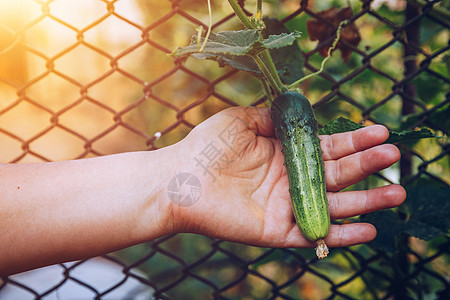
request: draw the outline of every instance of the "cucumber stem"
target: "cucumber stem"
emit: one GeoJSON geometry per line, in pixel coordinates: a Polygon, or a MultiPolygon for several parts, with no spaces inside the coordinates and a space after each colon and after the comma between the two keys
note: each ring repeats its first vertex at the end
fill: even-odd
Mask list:
{"type": "Polygon", "coordinates": [[[263,60],[265,63],[276,84],[278,89],[279,89],[283,92],[288,90],[282,82],[278,74],[278,72],[271,56],[268,50],[266,49],[261,53],[263,60]]]}
{"type": "Polygon", "coordinates": [[[261,78],[260,80],[262,85],[267,98],[270,106],[274,99],[272,95],[272,90],[271,92],[270,86],[265,78],[261,78]]]}
{"type": "Polygon", "coordinates": [[[281,94],[283,91],[284,90],[280,87],[279,86],[264,62],[258,55],[253,55],[255,56],[252,56],[254,60],[264,75],[272,88],[274,89],[277,95],[281,94]]]}
{"type": "MultiPolygon", "coordinates": [[[[209,17],[209,23],[207,32],[203,43],[198,51],[201,52],[204,50],[204,46],[205,47],[210,35],[212,27],[212,16],[211,1],[209,0],[207,0],[209,17]]],[[[201,30],[199,30],[199,38],[198,40],[200,41],[201,30]]],[[[201,26],[200,28],[202,28],[201,26]]]]}
{"type": "Polygon", "coordinates": [[[262,12],[262,0],[257,0],[257,12],[262,12]]]}
{"type": "Polygon", "coordinates": [[[302,78],[291,84],[288,88],[291,89],[305,80],[315,76],[318,75],[323,72],[325,64],[329,60],[331,56],[331,52],[335,49],[340,38],[341,31],[343,26],[348,24],[349,22],[348,20],[344,20],[339,23],[338,28],[336,33],[336,37],[332,44],[332,46],[328,49],[327,56],[322,62],[321,65],[320,69],[316,72],[310,74],[302,78]]]}
{"type": "Polygon", "coordinates": [[[262,18],[262,0],[258,0],[257,3],[257,9],[255,15],[256,18],[259,22],[262,18]]]}
{"type": "Polygon", "coordinates": [[[329,250],[326,244],[325,243],[324,239],[318,239],[316,242],[316,246],[315,248],[317,257],[320,259],[327,257],[329,250]]]}
{"type": "MultiPolygon", "coordinates": [[[[258,57],[253,57],[271,86],[275,90],[276,94],[280,94],[284,91],[287,91],[287,89],[281,81],[272,58],[268,50],[266,48],[262,53],[262,60],[258,57]]],[[[242,9],[239,5],[236,0],[228,0],[236,15],[245,26],[249,29],[258,29],[250,20],[242,9]]],[[[261,40],[262,38],[261,34],[260,32],[261,40]]],[[[262,8],[262,2],[261,5],[262,8]]],[[[259,9],[259,3],[258,6],[259,9]]]]}
{"type": "Polygon", "coordinates": [[[236,15],[245,26],[250,29],[256,29],[255,27],[246,15],[236,0],[228,0],[229,3],[233,9],[236,15]]]}

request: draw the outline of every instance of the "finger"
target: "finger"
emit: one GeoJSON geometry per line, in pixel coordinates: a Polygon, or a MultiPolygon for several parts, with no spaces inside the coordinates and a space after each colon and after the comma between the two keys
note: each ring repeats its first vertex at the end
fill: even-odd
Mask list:
{"type": "Polygon", "coordinates": [[[340,158],[372,147],[381,144],[388,138],[389,134],[388,130],[383,125],[374,125],[359,129],[355,131],[321,136],[321,147],[323,150],[323,154],[324,160],[331,160],[340,158]]]}
{"type": "MultiPolygon", "coordinates": [[[[340,247],[344,247],[359,244],[370,242],[372,240],[376,237],[376,229],[372,224],[364,223],[351,223],[353,224],[335,225],[331,225],[329,232],[325,240],[326,243],[329,248],[340,247]]],[[[270,247],[315,247],[314,243],[307,240],[302,236],[297,227],[292,229],[284,243],[280,244],[271,244],[270,247]]]]}
{"type": "Polygon", "coordinates": [[[403,203],[406,197],[406,192],[402,186],[393,184],[393,185],[386,186],[364,191],[354,191],[335,193],[328,193],[327,195],[331,219],[346,218],[383,209],[395,207],[403,203]]]}
{"type": "Polygon", "coordinates": [[[335,225],[331,225],[328,235],[325,239],[325,241],[329,248],[338,247],[343,247],[370,242],[372,240],[376,237],[376,228],[372,224],[364,223],[352,223],[354,224],[335,225]]]}
{"type": "Polygon", "coordinates": [[[337,160],[325,161],[326,186],[328,191],[338,191],[344,188],[362,180],[373,173],[389,167],[400,159],[400,153],[396,146],[389,144],[383,144],[364,151],[355,153],[337,160]]]}

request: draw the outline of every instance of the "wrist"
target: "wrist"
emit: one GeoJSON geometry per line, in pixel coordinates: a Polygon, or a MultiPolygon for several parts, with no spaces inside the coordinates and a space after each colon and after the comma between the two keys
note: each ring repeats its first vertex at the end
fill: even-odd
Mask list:
{"type": "Polygon", "coordinates": [[[194,227],[196,226],[194,220],[199,217],[198,207],[204,199],[204,189],[205,183],[203,178],[197,172],[192,150],[196,148],[189,144],[189,140],[184,140],[174,145],[170,146],[170,153],[169,161],[172,161],[173,167],[165,170],[168,176],[166,181],[162,186],[163,188],[161,198],[167,209],[167,221],[170,225],[172,233],[195,232],[194,227]]]}
{"type": "Polygon", "coordinates": [[[171,222],[173,225],[173,233],[192,233],[205,234],[208,230],[208,224],[214,210],[221,203],[214,203],[214,197],[220,187],[220,181],[217,172],[211,166],[207,165],[206,159],[200,154],[205,151],[211,141],[198,138],[194,138],[195,132],[191,132],[190,136],[186,138],[182,141],[174,145],[175,156],[178,160],[177,167],[172,172],[172,177],[166,187],[163,197],[168,200],[171,222]]]}
{"type": "Polygon", "coordinates": [[[178,225],[173,214],[173,205],[168,195],[168,187],[171,181],[177,173],[183,161],[179,157],[178,145],[172,145],[162,149],[146,152],[142,152],[142,156],[139,162],[141,171],[140,177],[143,183],[143,200],[138,206],[138,212],[136,220],[136,230],[137,238],[142,242],[151,240],[166,235],[176,233],[178,225]]]}

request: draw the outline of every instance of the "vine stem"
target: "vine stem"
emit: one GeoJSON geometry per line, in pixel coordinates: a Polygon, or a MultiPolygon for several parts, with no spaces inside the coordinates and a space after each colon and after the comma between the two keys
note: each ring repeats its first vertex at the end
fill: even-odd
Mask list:
{"type": "Polygon", "coordinates": [[[258,21],[261,20],[262,16],[262,0],[258,0],[257,3],[257,10],[255,16],[257,17],[258,21]]]}
{"type": "MultiPolygon", "coordinates": [[[[202,52],[204,50],[204,46],[205,47],[210,35],[212,27],[212,16],[211,1],[209,0],[207,0],[208,7],[209,19],[208,31],[207,32],[204,41],[199,50],[199,52],[202,52]]],[[[201,30],[199,30],[199,35],[201,35],[201,30]]],[[[201,38],[197,39],[200,40],[200,39],[201,38]]],[[[200,28],[202,28],[201,26],[200,28]]]]}
{"type": "Polygon", "coordinates": [[[323,60],[322,61],[320,69],[316,72],[315,72],[303,77],[297,81],[291,84],[288,88],[291,89],[305,80],[317,75],[323,72],[325,64],[331,57],[331,52],[335,49],[340,38],[341,31],[343,26],[349,23],[348,19],[340,22],[336,33],[337,36],[333,42],[332,46],[328,49],[327,57],[323,60]]]}
{"type": "Polygon", "coordinates": [[[229,3],[233,9],[236,15],[245,26],[250,29],[256,29],[254,25],[249,19],[244,12],[236,0],[228,0],[229,3]]]}
{"type": "MultiPolygon", "coordinates": [[[[287,90],[287,89],[281,81],[272,58],[270,55],[269,51],[266,49],[261,53],[262,59],[258,56],[253,57],[258,66],[266,77],[269,83],[276,93],[279,94],[287,90]]],[[[236,15],[245,26],[249,29],[258,29],[250,20],[242,9],[239,5],[236,0],[228,0],[236,15]]],[[[262,1],[258,1],[258,10],[261,6],[262,9],[262,1]]]]}
{"type": "Polygon", "coordinates": [[[277,87],[273,89],[278,89],[282,92],[287,91],[287,89],[283,83],[282,82],[278,74],[278,72],[271,56],[268,50],[266,48],[261,54],[263,59],[266,64],[268,69],[269,69],[270,74],[272,74],[274,80],[277,87]]]}
{"type": "Polygon", "coordinates": [[[281,94],[283,90],[284,89],[280,88],[276,81],[273,77],[272,74],[267,67],[265,63],[258,55],[253,55],[255,56],[252,56],[254,60],[264,75],[272,88],[274,89],[277,94],[281,94]]]}
{"type": "Polygon", "coordinates": [[[270,86],[265,78],[261,78],[260,80],[264,90],[265,95],[266,94],[269,103],[270,105],[273,101],[274,100],[272,94],[270,87],[270,86]]]}

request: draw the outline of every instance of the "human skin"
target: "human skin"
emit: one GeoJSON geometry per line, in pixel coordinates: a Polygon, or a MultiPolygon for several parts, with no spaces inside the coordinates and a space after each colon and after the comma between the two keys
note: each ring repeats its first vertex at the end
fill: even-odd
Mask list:
{"type": "MultiPolygon", "coordinates": [[[[312,243],[303,238],[293,217],[288,188],[288,183],[279,141],[275,138],[268,108],[236,107],[224,110],[200,124],[182,141],[159,150],[146,152],[132,152],[86,159],[34,164],[0,164],[0,277],[47,265],[97,256],[169,234],[188,232],[256,246],[271,247],[314,247],[312,243]],[[195,204],[184,207],[176,204],[170,200],[167,189],[170,181],[179,173],[188,173],[198,178],[201,186],[201,193],[195,204]]],[[[402,187],[394,184],[365,191],[339,191],[398,161],[401,155],[395,146],[383,143],[388,137],[387,129],[379,124],[352,132],[320,137],[324,160],[330,213],[332,219],[349,217],[399,205],[407,195],[402,187]]],[[[352,223],[343,225],[332,225],[325,241],[330,248],[346,246],[368,242],[376,236],[376,229],[370,224],[352,223]]]]}

